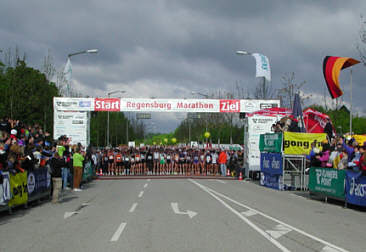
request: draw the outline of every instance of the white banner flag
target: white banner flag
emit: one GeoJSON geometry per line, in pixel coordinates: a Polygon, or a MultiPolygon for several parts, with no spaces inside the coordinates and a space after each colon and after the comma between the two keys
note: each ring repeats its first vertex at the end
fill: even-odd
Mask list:
{"type": "Polygon", "coordinates": [[[72,78],[72,65],[69,57],[68,59],[64,69],[64,73],[65,79],[66,79],[69,84],[72,78]]]}
{"type": "Polygon", "coordinates": [[[264,78],[268,81],[271,81],[271,74],[269,61],[267,57],[261,54],[257,53],[253,53],[252,56],[255,57],[256,63],[256,77],[266,77],[264,78]]]}

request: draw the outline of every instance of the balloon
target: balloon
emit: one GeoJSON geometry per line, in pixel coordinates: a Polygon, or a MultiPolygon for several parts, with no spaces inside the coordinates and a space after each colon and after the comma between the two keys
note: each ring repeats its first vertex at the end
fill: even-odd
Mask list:
{"type": "Polygon", "coordinates": [[[210,132],[205,132],[204,135],[205,138],[209,138],[210,136],[210,132]]]}
{"type": "Polygon", "coordinates": [[[168,139],[166,138],[164,138],[164,142],[167,143],[168,141],[168,139]]]}
{"type": "Polygon", "coordinates": [[[171,141],[173,144],[177,142],[177,139],[176,138],[172,138],[171,141]]]}

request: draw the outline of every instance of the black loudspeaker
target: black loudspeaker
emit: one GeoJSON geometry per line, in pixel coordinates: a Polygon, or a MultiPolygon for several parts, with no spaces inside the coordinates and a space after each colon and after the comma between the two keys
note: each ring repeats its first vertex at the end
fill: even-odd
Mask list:
{"type": "Polygon", "coordinates": [[[239,118],[241,119],[245,119],[246,115],[246,113],[244,112],[240,112],[239,118]]]}

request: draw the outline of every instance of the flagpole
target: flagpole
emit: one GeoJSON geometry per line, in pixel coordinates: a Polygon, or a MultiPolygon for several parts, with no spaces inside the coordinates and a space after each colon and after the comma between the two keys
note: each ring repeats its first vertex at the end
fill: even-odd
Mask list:
{"type": "Polygon", "coordinates": [[[352,66],[350,69],[350,134],[352,137],[352,66]]]}

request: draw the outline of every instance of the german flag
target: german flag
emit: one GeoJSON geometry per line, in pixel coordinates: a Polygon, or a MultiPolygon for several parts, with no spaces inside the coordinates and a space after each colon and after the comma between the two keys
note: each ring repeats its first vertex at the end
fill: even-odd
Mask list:
{"type": "Polygon", "coordinates": [[[341,57],[327,56],[324,58],[323,65],[323,72],[326,83],[331,96],[333,99],[343,95],[343,92],[340,87],[339,80],[339,75],[341,70],[354,65],[360,63],[360,61],[347,57],[341,57]]]}

